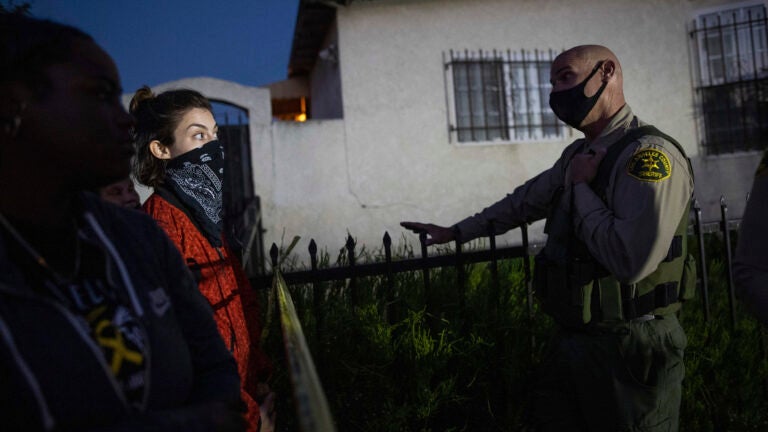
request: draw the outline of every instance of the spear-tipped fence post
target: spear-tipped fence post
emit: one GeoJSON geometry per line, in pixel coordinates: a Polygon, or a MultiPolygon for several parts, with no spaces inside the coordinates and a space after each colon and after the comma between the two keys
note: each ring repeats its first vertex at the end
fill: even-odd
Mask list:
{"type": "MultiPolygon", "coordinates": [[[[345,247],[347,251],[350,270],[352,272],[354,271],[355,261],[355,242],[351,234],[349,234],[346,241],[345,247]]],[[[350,279],[348,287],[350,291],[350,297],[352,301],[353,306],[359,306],[359,296],[356,287],[356,279],[353,273],[350,277],[350,279]]]]}
{"type": "MultiPolygon", "coordinates": [[[[278,268],[279,250],[276,244],[273,243],[270,249],[270,255],[272,266],[272,275],[273,279],[275,274],[279,269],[278,268]]],[[[274,311],[279,314],[279,299],[275,292],[274,299],[274,311]]]]}
{"type": "Polygon", "coordinates": [[[728,224],[727,213],[728,212],[725,197],[721,196],[720,200],[721,214],[721,219],[720,226],[725,243],[725,255],[727,275],[727,282],[728,294],[731,318],[731,323],[734,329],[735,327],[736,319],[735,302],[734,285],[733,281],[732,262],[730,232],[728,224]]]}
{"type": "MultiPolygon", "coordinates": [[[[488,301],[491,322],[494,327],[495,355],[493,361],[493,369],[492,376],[494,381],[500,383],[504,383],[504,377],[502,377],[500,372],[503,368],[501,363],[506,351],[506,344],[501,324],[499,308],[501,303],[500,298],[501,294],[498,273],[498,266],[497,262],[495,220],[489,220],[487,228],[487,232],[489,240],[489,249],[490,259],[489,268],[491,275],[491,284],[488,301]]],[[[500,418],[505,419],[507,414],[506,397],[506,389],[504,385],[499,385],[494,391],[494,399],[499,402],[494,408],[500,418]]]]}
{"type": "Polygon", "coordinates": [[[694,232],[698,240],[698,253],[699,257],[698,262],[698,273],[700,277],[702,301],[705,322],[709,322],[710,316],[710,307],[708,293],[708,279],[705,247],[704,240],[704,235],[702,227],[702,212],[698,200],[694,198],[694,204],[693,204],[695,219],[694,232]]]}
{"type": "MultiPolygon", "coordinates": [[[[313,294],[313,303],[315,319],[315,339],[319,344],[320,337],[324,323],[323,298],[323,292],[319,283],[313,278],[312,286],[313,294]]],[[[310,255],[311,269],[313,273],[317,272],[318,267],[317,246],[315,240],[311,239],[308,247],[308,251],[310,255]]]]}
{"type": "Polygon", "coordinates": [[[498,309],[500,302],[500,295],[497,260],[496,254],[495,223],[493,219],[488,222],[487,230],[490,248],[489,250],[490,256],[490,261],[489,266],[491,274],[491,288],[489,298],[489,308],[491,312],[491,316],[496,320],[498,313],[498,309]]]}
{"type": "Polygon", "coordinates": [[[270,255],[273,272],[273,275],[278,266],[279,250],[276,244],[274,243],[273,243],[270,249],[270,255]]]}
{"type": "Polygon", "coordinates": [[[392,260],[391,247],[392,241],[390,235],[385,231],[383,242],[385,254],[386,276],[386,292],[384,296],[386,304],[384,309],[385,319],[389,324],[394,324],[394,301],[395,297],[393,276],[392,271],[392,260]]]}
{"type": "MultiPolygon", "coordinates": [[[[524,254],[522,258],[523,262],[524,280],[526,291],[527,308],[529,329],[533,328],[534,313],[533,306],[534,299],[533,297],[532,274],[529,256],[529,241],[527,227],[525,223],[520,226],[522,238],[522,245],[524,254]]],[[[531,355],[533,356],[535,345],[535,336],[533,331],[530,331],[530,341],[531,355]]]]}
{"type": "Polygon", "coordinates": [[[425,308],[427,313],[430,314],[433,312],[431,302],[430,274],[429,273],[428,265],[427,238],[426,232],[421,232],[419,236],[421,251],[422,264],[423,264],[422,270],[424,289],[424,294],[425,308]]]}
{"type": "MultiPolygon", "coordinates": [[[[280,313],[279,296],[276,290],[273,290],[275,274],[279,270],[278,267],[279,250],[276,244],[272,243],[269,251],[272,267],[272,275],[269,286],[267,288],[267,324],[269,324],[269,329],[270,333],[274,328],[279,332],[281,327],[280,320],[280,313]],[[270,303],[269,299],[271,295],[273,298],[270,303]]],[[[282,356],[285,351],[279,350],[274,357],[273,361],[279,361],[284,359],[282,356]]]]}
{"type": "Polygon", "coordinates": [[[455,244],[455,255],[456,261],[455,261],[457,276],[457,293],[459,309],[460,313],[463,314],[465,310],[465,300],[466,274],[463,260],[462,245],[460,239],[456,239],[455,244]]]}

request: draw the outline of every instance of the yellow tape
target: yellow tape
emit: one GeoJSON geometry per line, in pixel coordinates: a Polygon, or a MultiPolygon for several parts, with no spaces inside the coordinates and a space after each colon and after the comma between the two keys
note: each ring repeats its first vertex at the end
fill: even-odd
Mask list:
{"type": "Polygon", "coordinates": [[[327,400],[325,396],[300,323],[293,303],[282,275],[278,269],[273,269],[273,290],[277,291],[285,350],[294,391],[300,425],[303,432],[331,432],[336,431],[327,400]]]}

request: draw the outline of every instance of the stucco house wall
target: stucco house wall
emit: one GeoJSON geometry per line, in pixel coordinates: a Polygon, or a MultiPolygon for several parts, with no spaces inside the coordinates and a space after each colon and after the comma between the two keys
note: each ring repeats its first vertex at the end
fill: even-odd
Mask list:
{"type": "Polygon", "coordinates": [[[717,219],[720,194],[728,196],[733,216],[741,213],[743,199],[759,158],[756,153],[709,157],[700,150],[686,26],[700,10],[730,2],[657,0],[639,2],[628,0],[591,0],[588,4],[557,0],[517,1],[491,0],[436,0],[356,2],[336,10],[345,119],[349,141],[357,144],[349,148],[350,188],[367,207],[369,215],[391,232],[398,231],[397,222],[404,219],[427,220],[448,225],[492,203],[541,170],[548,168],[567,144],[581,133],[575,131],[560,142],[487,143],[469,144],[448,143],[446,85],[441,53],[451,50],[562,49],[581,44],[601,44],[612,48],[623,64],[626,98],[637,115],[679,139],[693,159],[699,185],[697,194],[706,220],[717,219]]]}
{"type": "MultiPolygon", "coordinates": [[[[578,44],[603,44],[614,50],[623,65],[626,99],[637,115],[678,139],[693,159],[697,180],[697,194],[706,221],[718,219],[720,194],[728,196],[731,217],[739,217],[759,156],[757,152],[708,157],[700,148],[687,25],[700,11],[713,6],[742,2],[687,0],[594,0],[576,3],[566,0],[392,0],[384,1],[356,1],[336,8],[336,20],[323,45],[337,44],[338,64],[318,63],[309,80],[313,100],[332,87],[331,105],[341,103],[342,119],[311,120],[301,123],[272,121],[269,109],[269,91],[205,78],[183,80],[158,86],[158,90],[174,87],[193,87],[212,98],[233,102],[249,110],[255,188],[262,201],[265,245],[288,243],[295,234],[303,237],[300,250],[305,251],[310,237],[334,255],[342,246],[348,232],[369,249],[378,247],[385,230],[397,241],[403,238],[416,242],[416,236],[399,227],[400,220],[417,220],[449,225],[496,201],[528,179],[551,166],[568,143],[582,135],[571,129],[562,140],[543,142],[500,142],[460,143],[449,134],[446,92],[450,82],[442,56],[450,50],[562,50],[578,44]],[[341,100],[335,95],[340,86],[341,100]]],[[[531,227],[531,241],[543,241],[541,222],[531,227]]],[[[499,244],[516,243],[520,237],[515,232],[501,239],[499,244]]]]}

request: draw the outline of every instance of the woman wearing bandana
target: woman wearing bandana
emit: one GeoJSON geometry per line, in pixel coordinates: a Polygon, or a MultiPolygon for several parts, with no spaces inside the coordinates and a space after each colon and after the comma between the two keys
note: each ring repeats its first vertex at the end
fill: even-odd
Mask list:
{"type": "Polygon", "coordinates": [[[222,187],[224,171],[223,149],[217,138],[217,128],[209,101],[199,93],[191,90],[174,90],[155,95],[145,86],[137,91],[130,104],[130,112],[137,118],[133,138],[137,154],[134,164],[135,177],[143,184],[154,188],[154,192],[143,205],[143,209],[153,217],[177,246],[197,281],[200,290],[210,303],[220,332],[237,362],[242,384],[242,396],[248,407],[249,430],[269,430],[269,419],[261,418],[258,400],[262,400],[262,410],[272,412],[273,397],[265,383],[270,373],[269,362],[259,347],[260,326],[258,301],[254,290],[250,287],[238,261],[227,246],[222,234],[222,187]]]}

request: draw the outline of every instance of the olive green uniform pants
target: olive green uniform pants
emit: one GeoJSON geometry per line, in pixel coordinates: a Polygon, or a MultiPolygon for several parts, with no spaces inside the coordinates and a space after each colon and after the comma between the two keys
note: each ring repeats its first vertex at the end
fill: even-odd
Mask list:
{"type": "Polygon", "coordinates": [[[532,416],[537,430],[545,432],[590,431],[627,431],[674,432],[678,430],[679,413],[684,372],[683,353],[688,339],[674,314],[647,321],[593,325],[584,330],[561,330],[555,338],[547,356],[537,372],[532,395],[532,416]]]}

